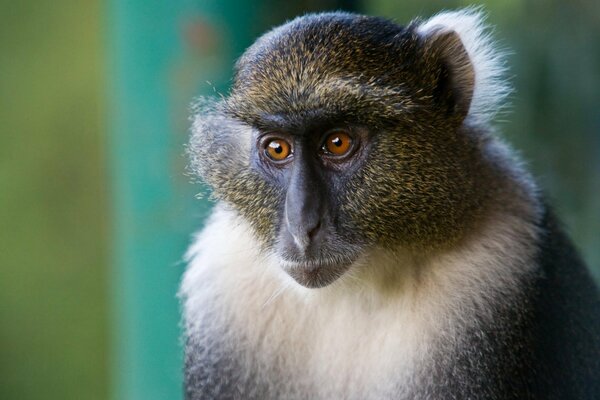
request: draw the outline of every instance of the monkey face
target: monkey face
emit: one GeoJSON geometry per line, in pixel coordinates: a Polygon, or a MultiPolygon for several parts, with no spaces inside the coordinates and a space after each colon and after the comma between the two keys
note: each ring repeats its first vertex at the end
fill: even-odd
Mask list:
{"type": "Polygon", "coordinates": [[[238,63],[233,89],[226,99],[198,112],[190,145],[194,168],[213,189],[214,195],[232,206],[249,221],[265,250],[276,255],[282,266],[299,284],[313,288],[328,285],[342,275],[365,251],[379,247],[408,249],[423,251],[445,245],[459,239],[466,225],[480,213],[487,171],[478,147],[479,138],[464,127],[470,99],[468,65],[464,65],[465,51],[453,35],[436,35],[435,41],[420,37],[412,27],[404,28],[382,19],[347,14],[323,15],[304,18],[302,24],[289,23],[267,34],[248,50],[238,63]],[[452,68],[458,62],[462,70],[460,77],[452,68]]]}
{"type": "Polygon", "coordinates": [[[255,133],[251,164],[264,178],[281,188],[281,197],[278,202],[280,211],[276,223],[276,243],[273,249],[279,257],[282,267],[299,283],[307,287],[319,287],[329,284],[342,275],[361,253],[364,244],[361,235],[354,235],[357,226],[340,223],[345,219],[339,203],[348,181],[361,166],[369,144],[367,132],[362,128],[323,123],[314,111],[310,123],[290,124],[285,117],[268,118],[269,128],[255,133]]]}

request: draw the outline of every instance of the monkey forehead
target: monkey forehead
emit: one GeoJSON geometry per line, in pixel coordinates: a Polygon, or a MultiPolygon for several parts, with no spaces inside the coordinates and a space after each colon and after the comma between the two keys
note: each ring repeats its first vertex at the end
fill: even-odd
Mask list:
{"type": "Polygon", "coordinates": [[[417,54],[418,36],[411,27],[405,28],[385,19],[345,13],[325,13],[300,17],[267,33],[257,40],[238,61],[229,105],[237,111],[258,112],[300,111],[321,108],[336,109],[359,103],[361,110],[369,103],[380,104],[396,109],[410,107],[412,98],[405,96],[413,86],[415,63],[419,62],[417,54]]]}

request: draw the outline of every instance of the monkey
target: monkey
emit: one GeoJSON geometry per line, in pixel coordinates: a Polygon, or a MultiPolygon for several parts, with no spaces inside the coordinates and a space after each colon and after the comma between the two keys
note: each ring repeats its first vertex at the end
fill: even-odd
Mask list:
{"type": "Polygon", "coordinates": [[[209,186],[216,205],[204,228],[195,236],[186,256],[188,264],[180,285],[185,341],[184,391],[187,399],[600,399],[600,296],[592,277],[521,159],[501,137],[493,121],[510,93],[503,52],[498,50],[480,8],[442,12],[428,19],[415,19],[404,27],[384,18],[340,12],[309,14],[292,20],[262,35],[237,61],[231,91],[219,100],[203,100],[196,106],[188,148],[191,170],[209,186]]]}

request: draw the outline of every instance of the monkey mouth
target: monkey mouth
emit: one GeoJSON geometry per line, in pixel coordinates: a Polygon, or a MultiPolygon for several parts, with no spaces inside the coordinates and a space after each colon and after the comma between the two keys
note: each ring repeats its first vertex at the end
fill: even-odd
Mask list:
{"type": "Polygon", "coordinates": [[[325,261],[315,260],[308,261],[288,260],[282,260],[281,264],[283,269],[289,275],[299,284],[307,288],[315,289],[324,287],[330,285],[343,275],[350,267],[353,261],[352,259],[344,259],[333,262],[329,260],[325,261]]]}

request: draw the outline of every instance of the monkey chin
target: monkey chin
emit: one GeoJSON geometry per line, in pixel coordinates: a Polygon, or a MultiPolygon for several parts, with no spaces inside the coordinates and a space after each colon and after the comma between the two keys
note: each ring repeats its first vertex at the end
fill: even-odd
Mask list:
{"type": "Polygon", "coordinates": [[[313,261],[311,262],[298,262],[282,261],[282,269],[299,284],[307,288],[312,289],[322,288],[331,284],[340,278],[350,267],[352,263],[350,262],[336,263],[321,263],[313,261]]]}

